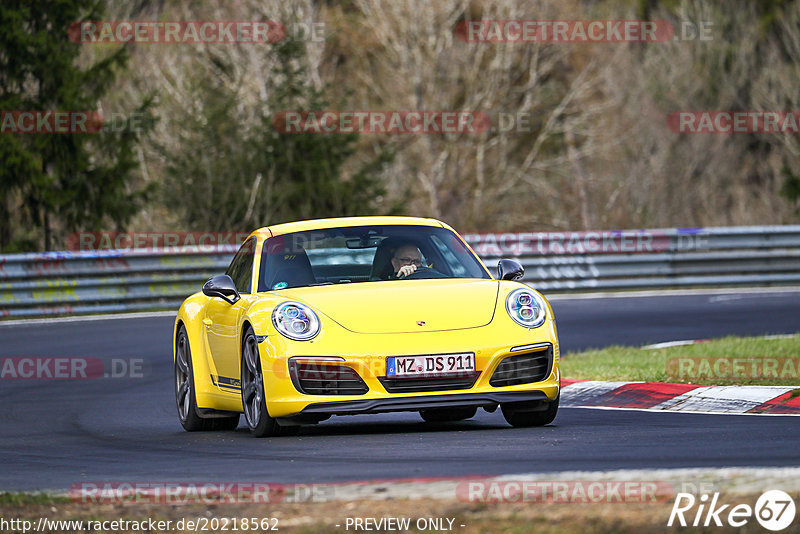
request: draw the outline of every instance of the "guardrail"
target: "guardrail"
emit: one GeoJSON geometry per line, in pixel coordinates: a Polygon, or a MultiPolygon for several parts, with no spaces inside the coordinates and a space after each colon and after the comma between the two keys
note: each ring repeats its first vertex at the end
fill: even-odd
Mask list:
{"type": "Polygon", "coordinates": [[[480,234],[464,236],[488,266],[503,257],[516,258],[525,268],[525,282],[545,292],[576,290],[588,291],[678,287],[749,286],[800,284],[800,225],[790,226],[702,228],[681,229],[504,234],[480,234]]]}
{"type": "MultiPolygon", "coordinates": [[[[764,286],[800,284],[800,225],[782,226],[576,232],[493,234],[466,234],[465,238],[492,270],[500,257],[515,258],[525,266],[525,282],[546,293],[575,290],[588,291],[660,288],[733,286],[764,286]]],[[[194,249],[77,251],[0,255],[0,317],[19,317],[164,309],[176,309],[185,297],[197,291],[205,279],[225,270],[236,250],[235,246],[223,245],[204,252],[194,249]]]]}

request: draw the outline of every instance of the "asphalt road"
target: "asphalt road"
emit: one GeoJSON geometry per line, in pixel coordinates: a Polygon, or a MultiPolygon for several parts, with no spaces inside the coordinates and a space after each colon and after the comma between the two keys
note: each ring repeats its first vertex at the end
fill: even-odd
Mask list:
{"type": "MultiPolygon", "coordinates": [[[[422,423],[417,414],[335,417],[315,427],[305,427],[298,436],[258,440],[251,437],[242,424],[237,432],[188,434],[179,427],[174,404],[170,342],[172,322],[170,317],[134,318],[0,326],[0,357],[43,356],[86,356],[104,360],[142,360],[141,378],[100,378],[93,380],[0,380],[0,490],[65,489],[78,482],[123,481],[264,481],[305,483],[426,476],[453,476],[632,468],[751,466],[800,466],[796,436],[800,435],[800,418],[636,412],[563,408],[551,427],[517,430],[506,425],[499,412],[483,413],[468,422],[434,425],[422,423]]],[[[725,295],[556,300],[554,305],[563,351],[617,344],[635,345],[679,339],[800,332],[800,292],[725,295]]]]}

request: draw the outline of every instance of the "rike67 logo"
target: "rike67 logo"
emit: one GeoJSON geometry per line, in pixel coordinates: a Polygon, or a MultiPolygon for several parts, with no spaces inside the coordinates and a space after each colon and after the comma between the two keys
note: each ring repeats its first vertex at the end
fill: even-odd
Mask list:
{"type": "Polygon", "coordinates": [[[757,500],[754,507],[747,504],[723,504],[719,502],[720,493],[714,493],[710,500],[708,494],[704,494],[697,498],[689,493],[678,493],[675,500],[668,522],[666,526],[701,526],[705,527],[714,526],[721,526],[741,527],[747,524],[754,517],[763,528],[772,531],[780,531],[791,525],[795,517],[796,510],[794,501],[788,494],[780,490],[771,490],[762,494],[757,500]]]}

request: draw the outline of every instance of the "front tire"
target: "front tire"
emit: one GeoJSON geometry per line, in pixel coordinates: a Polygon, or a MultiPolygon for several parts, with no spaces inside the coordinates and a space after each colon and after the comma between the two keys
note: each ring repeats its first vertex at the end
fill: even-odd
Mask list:
{"type": "Polygon", "coordinates": [[[557,414],[560,400],[560,392],[555,400],[548,403],[546,409],[542,410],[530,411],[530,406],[509,404],[502,404],[501,409],[504,417],[509,424],[515,427],[526,427],[543,426],[552,422],[555,418],[557,414]]]}
{"type": "Polygon", "coordinates": [[[280,429],[276,420],[268,415],[266,406],[265,391],[263,383],[263,377],[257,341],[252,328],[248,328],[244,335],[242,349],[241,378],[242,404],[246,421],[252,434],[257,437],[265,437],[277,435],[280,429]]]}

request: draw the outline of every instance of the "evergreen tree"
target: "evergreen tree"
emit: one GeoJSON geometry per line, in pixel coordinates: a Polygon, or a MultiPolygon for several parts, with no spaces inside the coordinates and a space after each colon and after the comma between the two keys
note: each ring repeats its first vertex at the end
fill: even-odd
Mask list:
{"type": "MultiPolygon", "coordinates": [[[[303,66],[305,44],[289,38],[273,46],[270,52],[276,56],[278,68],[271,75],[275,81],[268,99],[268,111],[244,110],[239,106],[235,80],[216,80],[198,79],[194,86],[195,97],[190,100],[203,103],[197,116],[189,117],[178,148],[160,147],[166,162],[167,182],[163,197],[177,212],[187,228],[221,231],[249,230],[256,227],[299,219],[375,214],[384,193],[379,173],[392,156],[388,151],[381,153],[346,179],[342,178],[342,166],[355,153],[358,134],[310,134],[282,133],[273,126],[274,114],[289,110],[318,110],[330,108],[324,92],[311,86],[303,66]]],[[[235,70],[218,63],[217,68],[226,76],[235,70]]]]}
{"type": "MultiPolygon", "coordinates": [[[[144,102],[134,115],[138,120],[117,120],[117,128],[104,128],[100,133],[65,133],[37,134],[5,133],[0,136],[0,196],[0,250],[51,249],[57,244],[62,245],[65,234],[86,229],[97,230],[110,223],[120,228],[137,212],[145,195],[145,191],[132,191],[131,174],[135,166],[134,151],[139,138],[151,127],[146,119],[149,102],[144,102]],[[40,237],[31,240],[30,228],[40,237]]],[[[78,65],[82,44],[70,42],[68,31],[69,25],[82,20],[102,20],[101,3],[94,0],[62,0],[50,2],[32,2],[25,0],[3,0],[0,11],[0,111],[94,111],[127,61],[127,50],[121,46],[87,67],[78,65]]]]}

